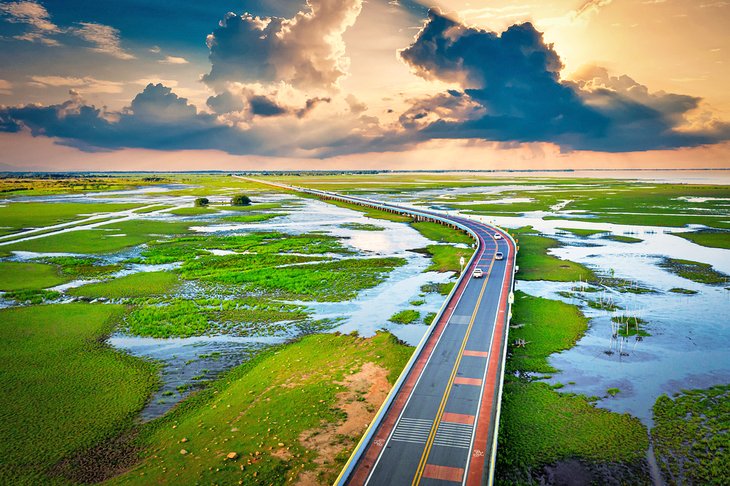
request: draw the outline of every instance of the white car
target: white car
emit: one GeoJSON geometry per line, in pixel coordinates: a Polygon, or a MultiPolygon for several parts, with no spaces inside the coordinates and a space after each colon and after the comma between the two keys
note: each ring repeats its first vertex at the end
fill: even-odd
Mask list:
{"type": "Polygon", "coordinates": [[[482,269],[478,268],[473,272],[473,278],[481,278],[483,277],[483,273],[482,269]]]}
{"type": "Polygon", "coordinates": [[[504,254],[502,252],[498,252],[496,253],[495,254],[495,260],[503,260],[504,258],[504,254]]]}
{"type": "Polygon", "coordinates": [[[497,240],[498,240],[502,239],[502,235],[498,233],[495,233],[494,235],[494,239],[497,240]]]}

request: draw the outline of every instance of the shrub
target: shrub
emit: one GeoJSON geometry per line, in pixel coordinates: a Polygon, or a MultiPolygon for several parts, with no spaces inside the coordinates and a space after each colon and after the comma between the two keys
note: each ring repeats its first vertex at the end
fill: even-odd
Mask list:
{"type": "Polygon", "coordinates": [[[205,207],[209,205],[209,201],[208,198],[202,197],[201,198],[197,198],[194,203],[195,206],[198,207],[205,207]]]}
{"type": "Polygon", "coordinates": [[[234,206],[247,206],[251,204],[251,201],[249,197],[245,195],[235,195],[231,200],[231,205],[234,206]]]}

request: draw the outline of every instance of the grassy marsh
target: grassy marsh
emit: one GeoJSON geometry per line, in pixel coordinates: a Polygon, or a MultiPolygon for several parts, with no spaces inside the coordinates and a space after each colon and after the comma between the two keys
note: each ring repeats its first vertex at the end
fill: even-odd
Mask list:
{"type": "Polygon", "coordinates": [[[59,273],[58,267],[40,263],[10,262],[4,261],[0,263],[0,291],[37,290],[55,286],[66,282],[71,279],[59,273]]]}
{"type": "Polygon", "coordinates": [[[723,484],[730,476],[730,405],[730,385],[719,385],[707,389],[685,390],[670,397],[664,394],[658,398],[653,408],[654,418],[654,426],[652,432],[653,443],[658,462],[669,484],[697,484],[718,485],[723,484]]]}
{"type": "Polygon", "coordinates": [[[730,276],[724,274],[715,270],[711,265],[704,263],[681,259],[663,258],[659,265],[662,268],[683,278],[699,283],[714,285],[726,284],[729,280],[730,276]]]}
{"type": "Polygon", "coordinates": [[[45,484],[66,482],[49,471],[60,461],[79,451],[93,447],[129,429],[157,382],[155,367],[151,364],[115,351],[100,342],[124,313],[124,307],[111,305],[65,304],[0,310],[0,372],[6,387],[0,399],[0,453],[3,459],[0,469],[0,482],[7,484],[45,484]]]}
{"type": "Polygon", "coordinates": [[[331,483],[382,400],[410,356],[413,349],[402,345],[390,334],[380,333],[369,339],[327,334],[307,336],[295,343],[268,350],[223,376],[164,417],[141,428],[139,443],[144,449],[140,465],[114,480],[112,484],[176,483],[181,476],[207,484],[282,484],[307,477],[312,482],[331,483]],[[234,459],[225,459],[230,452],[237,453],[234,459]]]}
{"type": "Polygon", "coordinates": [[[681,237],[699,245],[707,247],[730,249],[730,232],[726,231],[697,231],[695,232],[672,233],[676,236],[681,237]]]}
{"type": "Polygon", "coordinates": [[[548,250],[559,247],[560,243],[553,239],[535,234],[531,227],[525,227],[512,232],[518,244],[517,263],[519,267],[517,278],[523,280],[576,281],[580,280],[585,281],[597,279],[593,271],[582,265],[568,260],[563,260],[548,254],[548,250]]]}
{"type": "Polygon", "coordinates": [[[89,254],[96,254],[116,252],[127,248],[176,234],[184,234],[188,232],[189,223],[179,222],[167,222],[151,220],[129,220],[109,224],[90,229],[84,229],[62,233],[41,238],[16,243],[3,247],[4,250],[18,250],[40,252],[69,252],[89,254]]]}
{"type": "Polygon", "coordinates": [[[94,283],[71,289],[67,293],[71,295],[92,298],[104,298],[113,299],[146,297],[164,295],[173,292],[180,283],[178,275],[172,272],[145,272],[137,273],[102,282],[94,283]]]}
{"type": "MultiPolygon", "coordinates": [[[[557,371],[546,362],[550,354],[572,347],[587,328],[587,320],[577,307],[557,301],[530,296],[518,291],[515,298],[513,324],[510,334],[511,341],[523,340],[524,345],[510,345],[506,368],[509,373],[505,377],[497,457],[497,480],[502,484],[528,484],[533,482],[543,466],[574,458],[594,464],[608,464],[615,463],[631,465],[629,470],[642,462],[648,445],[646,430],[639,420],[626,414],[618,414],[597,408],[584,397],[569,393],[559,393],[555,389],[562,388],[522,377],[526,372],[549,373],[557,371]]],[[[594,476],[593,480],[601,482],[607,479],[594,476]]],[[[628,481],[633,473],[629,471],[628,481]]]]}

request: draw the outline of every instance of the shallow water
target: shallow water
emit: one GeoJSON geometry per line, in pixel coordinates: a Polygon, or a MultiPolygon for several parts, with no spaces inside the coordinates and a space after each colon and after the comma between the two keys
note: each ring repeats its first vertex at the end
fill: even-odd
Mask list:
{"type": "MultiPolygon", "coordinates": [[[[597,236],[582,238],[567,236],[557,238],[568,245],[552,251],[556,256],[581,263],[607,275],[612,270],[615,277],[630,280],[656,291],[648,294],[610,293],[611,299],[626,310],[612,312],[600,311],[584,307],[584,311],[591,319],[589,330],[573,349],[551,356],[550,363],[559,370],[550,381],[566,384],[564,390],[599,397],[605,396],[608,388],[616,387],[622,390],[617,396],[600,400],[598,405],[614,411],[631,413],[646,423],[651,424],[651,407],[660,394],[677,392],[684,388],[699,388],[730,381],[730,320],[726,317],[730,312],[730,292],[723,287],[696,283],[673,274],[656,265],[663,257],[684,258],[710,263],[722,272],[730,272],[729,250],[705,248],[678,237],[661,233],[639,233],[638,237],[647,238],[643,243],[628,244],[602,239],[597,236]],[[645,328],[651,335],[637,341],[636,337],[612,339],[611,318],[615,315],[633,315],[649,321],[645,328]],[[695,295],[676,294],[667,291],[675,287],[698,291],[695,295]],[[600,245],[596,247],[572,246],[575,241],[588,241],[600,245]]],[[[579,300],[560,297],[556,292],[571,289],[572,283],[518,281],[518,288],[530,294],[580,304],[579,300]]],[[[592,299],[596,294],[585,294],[592,299]]]]}
{"type": "MultiPolygon", "coordinates": [[[[431,260],[423,255],[409,250],[423,247],[433,242],[405,224],[367,218],[358,212],[307,199],[302,201],[302,206],[292,209],[288,215],[260,223],[224,224],[193,227],[201,234],[237,234],[256,231],[278,231],[291,234],[319,231],[346,239],[342,242],[357,251],[359,257],[399,257],[407,259],[407,264],[392,271],[380,285],[364,291],[353,301],[330,303],[300,302],[311,310],[313,319],[337,318],[340,323],[330,331],[348,333],[356,330],[359,335],[367,337],[382,329],[389,329],[400,339],[412,345],[418,343],[428,327],[422,323],[402,325],[389,322],[388,318],[398,311],[412,307],[409,302],[413,300],[425,300],[424,304],[417,307],[423,317],[430,312],[436,312],[442,304],[444,297],[434,293],[421,295],[421,286],[431,282],[446,282],[452,275],[425,271],[431,260]],[[340,227],[344,223],[370,223],[382,227],[384,231],[366,231],[340,227]]],[[[144,419],[154,418],[164,413],[186,396],[187,392],[178,393],[177,386],[195,385],[249,359],[252,354],[267,346],[297,337],[297,333],[293,332],[275,337],[237,338],[225,335],[170,339],[146,338],[116,334],[109,339],[110,345],[126,350],[134,355],[157,360],[164,364],[162,375],[163,385],[142,413],[144,419]],[[206,355],[214,352],[221,353],[216,359],[199,359],[200,355],[206,355]]],[[[137,266],[125,269],[129,273],[159,270],[161,266],[137,266]]],[[[224,251],[210,250],[216,254],[228,254],[224,251]]],[[[339,259],[343,255],[330,255],[339,259]]]]}
{"type": "MultiPolygon", "coordinates": [[[[585,221],[543,220],[547,216],[554,216],[560,207],[548,211],[529,212],[520,217],[465,216],[507,228],[531,226],[541,233],[559,240],[565,246],[551,250],[555,256],[584,264],[598,273],[628,280],[656,291],[649,294],[603,292],[626,310],[611,312],[593,310],[579,299],[567,299],[558,295],[558,291],[570,291],[575,283],[517,281],[517,288],[531,294],[579,305],[590,319],[589,329],[572,349],[550,356],[550,364],[560,370],[547,381],[564,385],[563,391],[599,397],[598,406],[621,413],[628,412],[650,426],[652,418],[651,408],[660,394],[730,382],[730,300],[728,285],[714,286],[696,283],[673,274],[659,267],[658,263],[664,258],[686,259],[710,264],[721,273],[730,274],[730,250],[704,247],[670,233],[689,232],[701,227],[692,225],[684,228],[613,224],[585,221]],[[649,321],[643,328],[652,335],[641,338],[614,338],[610,318],[614,316],[632,315],[649,321]],[[608,240],[599,235],[581,237],[566,233],[557,228],[591,229],[643,239],[638,243],[625,243],[608,240]],[[698,291],[695,295],[674,294],[667,291],[675,287],[698,291]],[[620,392],[614,397],[607,397],[607,388],[619,388],[620,392]]],[[[428,207],[421,197],[424,192],[393,197],[385,194],[372,197],[414,202],[416,206],[428,207]]],[[[676,182],[672,177],[691,175],[684,173],[643,174],[649,180],[676,182]]],[[[440,192],[441,197],[473,193],[473,189],[448,188],[440,192]]],[[[510,182],[504,185],[486,188],[491,195],[513,190],[510,182]]],[[[439,201],[439,192],[428,191],[433,201],[439,201]]],[[[694,174],[699,182],[708,174],[694,174]]],[[[586,293],[587,298],[596,299],[598,294],[586,293]]]]}
{"type": "Polygon", "coordinates": [[[109,338],[108,343],[116,348],[125,350],[133,355],[155,360],[164,364],[161,375],[162,384],[141,413],[141,418],[146,421],[161,416],[194,390],[219,374],[250,359],[256,352],[270,345],[285,342],[284,338],[243,338],[227,336],[204,336],[200,337],[163,339],[132,337],[117,333],[109,338]]]}
{"type": "MultiPolygon", "coordinates": [[[[566,246],[552,250],[556,256],[583,263],[598,272],[633,281],[657,291],[651,294],[611,294],[614,301],[626,308],[624,312],[647,320],[646,330],[652,335],[642,338],[612,339],[611,313],[583,307],[591,319],[588,331],[575,347],[550,357],[551,364],[562,371],[549,380],[565,384],[564,390],[599,397],[598,406],[619,412],[628,412],[651,424],[651,407],[659,394],[730,382],[730,318],[730,292],[723,288],[694,283],[672,274],[656,266],[663,257],[682,258],[711,264],[719,271],[730,274],[730,250],[706,248],[667,233],[689,231],[694,228],[664,228],[579,221],[543,220],[554,212],[531,212],[522,217],[476,217],[511,229],[531,225],[537,230],[560,240],[566,246]],[[561,232],[558,228],[597,229],[644,239],[641,243],[629,244],[607,240],[598,235],[583,238],[561,232]],[[675,286],[699,292],[689,296],[666,292],[675,286]],[[604,399],[607,388],[620,388],[617,396],[604,399]]],[[[439,310],[444,298],[436,293],[419,296],[421,284],[448,281],[450,274],[423,273],[430,260],[423,255],[408,251],[432,243],[407,225],[368,218],[358,212],[307,199],[287,216],[260,223],[208,225],[195,228],[201,233],[233,234],[250,231],[279,231],[292,234],[319,231],[341,237],[362,256],[399,256],[407,259],[408,264],[393,271],[383,283],[363,292],[353,301],[338,303],[307,303],[316,318],[343,318],[334,330],[346,333],[356,331],[365,337],[385,328],[409,344],[416,344],[428,327],[422,324],[401,325],[388,322],[390,315],[410,307],[410,300],[426,300],[425,304],[416,308],[422,315],[439,310]],[[342,223],[369,223],[386,228],[382,231],[364,231],[340,227],[342,223]]],[[[175,387],[200,381],[201,370],[207,369],[203,380],[246,360],[259,349],[295,336],[271,338],[239,338],[219,336],[178,339],[157,339],[114,335],[108,342],[135,355],[156,359],[164,363],[163,386],[143,414],[146,419],[160,415],[183,397],[175,387]],[[221,356],[202,359],[198,356],[218,352],[221,356]]],[[[453,188],[397,194],[375,194],[371,197],[407,205],[420,202],[422,208],[459,194],[478,193],[493,196],[522,186],[507,180],[503,186],[453,188]]],[[[570,290],[572,283],[538,282],[518,282],[518,288],[528,293],[577,304],[581,301],[558,297],[557,291],[570,290]]],[[[114,201],[179,204],[188,197],[129,193],[115,195],[114,201]]],[[[121,261],[140,252],[138,248],[105,257],[106,262],[121,261]]],[[[211,219],[239,212],[227,212],[214,215],[191,216],[184,219],[209,223],[211,219]]],[[[256,199],[262,202],[280,201],[291,197],[272,193],[256,199]]],[[[12,259],[27,260],[46,255],[16,252],[12,259]]],[[[157,219],[173,215],[152,215],[157,219]]]]}

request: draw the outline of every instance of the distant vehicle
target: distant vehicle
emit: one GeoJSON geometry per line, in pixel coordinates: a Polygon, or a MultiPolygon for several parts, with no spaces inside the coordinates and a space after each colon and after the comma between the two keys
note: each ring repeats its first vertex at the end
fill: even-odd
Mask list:
{"type": "Polygon", "coordinates": [[[504,258],[504,256],[502,252],[497,252],[495,255],[495,259],[498,260],[503,260],[504,258]]]}
{"type": "Polygon", "coordinates": [[[503,239],[502,238],[501,234],[497,233],[494,234],[494,239],[497,240],[503,239]]]}
{"type": "Polygon", "coordinates": [[[483,277],[483,273],[482,269],[478,268],[473,272],[473,278],[481,278],[483,277]]]}

